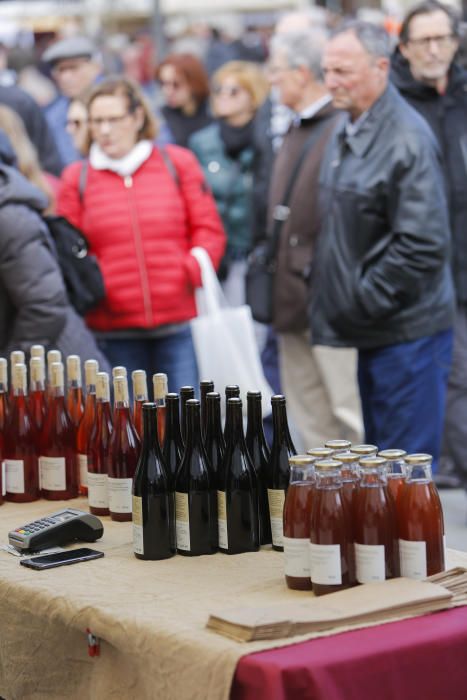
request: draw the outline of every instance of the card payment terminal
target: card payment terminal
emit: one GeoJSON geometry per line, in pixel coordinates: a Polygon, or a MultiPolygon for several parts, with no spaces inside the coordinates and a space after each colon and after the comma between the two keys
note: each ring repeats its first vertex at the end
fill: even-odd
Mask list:
{"type": "Polygon", "coordinates": [[[104,528],[102,523],[96,516],[82,510],[67,508],[17,528],[9,533],[9,543],[17,549],[24,550],[39,550],[69,543],[78,540],[89,542],[93,542],[102,537],[104,528]]]}

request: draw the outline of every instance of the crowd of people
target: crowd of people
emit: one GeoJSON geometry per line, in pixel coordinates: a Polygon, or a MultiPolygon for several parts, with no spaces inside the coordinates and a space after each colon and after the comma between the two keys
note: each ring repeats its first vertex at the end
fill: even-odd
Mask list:
{"type": "Polygon", "coordinates": [[[40,108],[19,86],[0,86],[0,356],[38,342],[107,363],[168,374],[170,392],[199,381],[189,322],[196,314],[195,291],[201,284],[200,268],[190,249],[199,246],[209,253],[230,304],[238,306],[247,302],[245,280],[252,251],[276,234],[271,324],[257,324],[257,338],[266,375],[275,390],[283,389],[303,449],[337,436],[374,443],[380,447],[432,453],[439,483],[467,485],[467,247],[463,239],[467,217],[467,73],[455,62],[459,43],[459,19],[452,9],[433,0],[425,0],[407,13],[396,40],[378,23],[347,19],[330,31],[324,14],[294,12],[280,18],[269,44],[266,61],[260,52],[248,61],[231,46],[228,55],[207,65],[195,54],[173,51],[156,68],[151,89],[124,74],[108,75],[94,41],[77,35],[55,41],[41,56],[58,90],[52,102],[40,108]],[[43,212],[58,213],[83,232],[100,265],[106,289],[106,298],[82,319],[70,305],[43,212]]]}

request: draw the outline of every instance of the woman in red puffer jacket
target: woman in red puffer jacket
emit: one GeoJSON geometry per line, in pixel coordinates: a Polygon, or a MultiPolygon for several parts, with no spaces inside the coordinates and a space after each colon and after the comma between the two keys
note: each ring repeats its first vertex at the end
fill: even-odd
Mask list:
{"type": "Polygon", "coordinates": [[[195,385],[198,379],[194,351],[188,321],[196,315],[194,289],[201,284],[200,268],[189,250],[196,246],[206,248],[216,268],[225,248],[225,234],[213,199],[205,183],[201,169],[191,151],[175,146],[167,146],[164,151],[152,144],[156,131],[153,117],[138,87],[125,77],[108,78],[96,85],[87,102],[90,137],[89,162],[69,165],[63,173],[57,204],[58,212],[83,231],[100,263],[106,287],[106,298],[86,319],[96,334],[104,351],[113,365],[125,365],[128,370],[145,369],[147,373],[164,372],[169,375],[169,391],[178,391],[181,385],[195,385]]]}

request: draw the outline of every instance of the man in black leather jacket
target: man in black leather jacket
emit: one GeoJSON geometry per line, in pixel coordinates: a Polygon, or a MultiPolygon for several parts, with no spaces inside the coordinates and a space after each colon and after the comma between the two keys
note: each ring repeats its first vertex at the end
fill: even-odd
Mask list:
{"type": "Polygon", "coordinates": [[[444,184],[436,142],[426,123],[388,83],[390,41],[382,28],[361,22],[343,25],[327,44],[323,62],[326,83],[335,105],[348,113],[338,128],[325,156],[320,180],[322,225],[313,267],[311,317],[313,342],[317,344],[357,347],[359,352],[358,378],[367,440],[383,448],[401,448],[411,452],[430,452],[437,459],[439,455],[447,378],[451,361],[454,296],[449,264],[450,234],[444,184]]]}
{"type": "Polygon", "coordinates": [[[453,10],[433,0],[425,0],[409,10],[402,25],[399,45],[392,57],[391,80],[411,106],[424,117],[434,132],[442,153],[444,170],[448,187],[449,210],[452,234],[452,268],[457,300],[453,360],[448,385],[442,456],[442,470],[447,474],[441,484],[449,485],[448,472],[454,470],[467,487],[467,247],[466,243],[467,223],[467,73],[454,60],[459,43],[458,19],[453,10]]]}

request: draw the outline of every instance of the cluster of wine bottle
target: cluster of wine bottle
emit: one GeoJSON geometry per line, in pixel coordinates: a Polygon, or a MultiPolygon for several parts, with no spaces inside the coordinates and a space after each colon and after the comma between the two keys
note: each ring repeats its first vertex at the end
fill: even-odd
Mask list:
{"type": "Polygon", "coordinates": [[[317,596],[361,583],[380,581],[401,575],[412,578],[423,578],[445,569],[445,542],[442,506],[431,473],[432,457],[426,454],[407,455],[405,451],[396,449],[379,451],[374,445],[351,446],[350,442],[335,440],[290,459],[290,481],[283,512],[285,580],[289,588],[300,590],[312,590],[317,596]]]}

